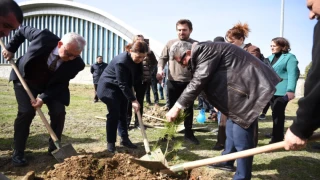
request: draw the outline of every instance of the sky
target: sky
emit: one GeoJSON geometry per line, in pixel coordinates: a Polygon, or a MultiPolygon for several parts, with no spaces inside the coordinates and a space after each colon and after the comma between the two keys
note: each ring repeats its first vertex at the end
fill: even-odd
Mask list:
{"type": "MultiPolygon", "coordinates": [[[[175,24],[180,19],[190,19],[193,25],[193,31],[190,37],[196,40],[201,41],[213,40],[217,36],[225,36],[225,33],[235,24],[239,22],[248,23],[251,31],[244,43],[252,43],[260,48],[265,57],[271,56],[270,43],[273,38],[280,36],[281,8],[281,0],[183,0],[88,0],[72,0],[76,2],[100,9],[115,17],[128,25],[141,32],[146,36],[150,37],[164,44],[171,39],[177,38],[177,34],[175,30],[175,24]]],[[[311,62],[311,52],[312,46],[313,30],[316,20],[311,20],[308,18],[309,12],[306,6],[306,0],[285,0],[284,13],[284,30],[283,37],[289,40],[291,47],[291,52],[297,57],[301,74],[303,74],[306,66],[311,62]]],[[[27,0],[16,0],[19,3],[27,0]]]]}

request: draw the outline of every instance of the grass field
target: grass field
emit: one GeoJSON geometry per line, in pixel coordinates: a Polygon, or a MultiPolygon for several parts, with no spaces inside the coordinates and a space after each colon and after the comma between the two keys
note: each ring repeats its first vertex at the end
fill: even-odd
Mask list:
{"type": "MultiPolygon", "coordinates": [[[[30,164],[28,167],[20,168],[12,167],[11,162],[13,135],[13,125],[17,112],[17,105],[11,83],[4,79],[0,79],[0,172],[12,179],[19,179],[25,175],[29,170],[35,170],[37,175],[41,176],[41,174],[51,169],[56,162],[52,157],[47,155],[47,148],[48,134],[38,115],[33,121],[30,134],[27,145],[26,156],[30,164]]],[[[93,86],[89,85],[80,85],[70,84],[71,98],[71,103],[67,110],[66,122],[62,142],[72,144],[78,152],[95,152],[105,150],[106,144],[105,120],[95,118],[95,116],[100,116],[105,117],[106,113],[106,106],[102,103],[93,103],[93,86]]],[[[310,143],[305,150],[291,152],[282,150],[276,152],[260,154],[254,157],[254,161],[252,175],[253,179],[320,179],[320,173],[319,169],[320,165],[320,151],[313,150],[310,143]]],[[[170,165],[211,157],[219,156],[221,152],[211,150],[216,141],[216,135],[212,132],[196,132],[195,135],[200,141],[200,145],[197,146],[184,142],[181,149],[167,158],[170,165]]],[[[145,154],[141,134],[139,130],[130,130],[129,134],[132,141],[140,147],[136,150],[132,150],[123,147],[119,147],[119,140],[116,145],[119,152],[130,152],[139,157],[145,154]]],[[[272,125],[271,110],[268,110],[267,119],[259,122],[259,146],[268,145],[269,139],[264,137],[264,134],[271,132],[272,125]]],[[[206,167],[203,167],[198,169],[203,172],[202,178],[205,179],[205,174],[214,173],[217,179],[232,179],[233,173],[210,169],[206,167]]],[[[297,108],[297,98],[288,104],[286,111],[286,128],[290,125],[295,117],[295,112],[297,108]]],[[[147,133],[149,140],[152,146],[158,139],[159,129],[148,128],[147,133]]],[[[213,128],[217,128],[217,123],[198,124],[194,121],[195,126],[206,126],[213,128]]],[[[178,134],[177,140],[183,141],[183,134],[178,134]]],[[[47,110],[45,106],[42,109],[47,117],[47,110]]],[[[162,106],[165,100],[161,100],[162,106]]],[[[195,110],[195,116],[199,113],[195,110]]],[[[162,144],[161,148],[165,148],[164,144],[162,144]]]]}

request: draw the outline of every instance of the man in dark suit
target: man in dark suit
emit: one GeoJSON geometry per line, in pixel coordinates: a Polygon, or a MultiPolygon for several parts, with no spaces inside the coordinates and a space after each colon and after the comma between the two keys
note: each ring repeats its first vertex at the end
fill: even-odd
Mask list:
{"type": "MultiPolygon", "coordinates": [[[[86,43],[83,37],[75,33],[67,33],[61,39],[48,30],[41,30],[26,26],[23,26],[18,30],[2,52],[3,56],[7,59],[11,59],[19,47],[26,39],[32,42],[25,54],[18,59],[16,63],[21,74],[25,80],[32,93],[36,97],[35,101],[30,103],[30,99],[13,70],[9,79],[13,81],[15,94],[18,104],[18,110],[17,117],[14,124],[14,151],[12,161],[14,166],[23,166],[28,164],[24,157],[24,153],[31,123],[35,115],[35,108],[40,108],[43,104],[47,105],[51,122],[51,126],[60,141],[64,125],[66,112],[65,111],[65,106],[68,106],[70,101],[70,93],[68,88],[70,80],[76,76],[78,72],[84,69],[85,65],[80,55],[86,43]]],[[[48,152],[51,153],[56,148],[50,137],[48,152]]]]}
{"type": "Polygon", "coordinates": [[[19,6],[15,1],[11,0],[1,0],[0,3],[0,38],[6,36],[8,36],[11,31],[18,28],[21,23],[22,23],[23,19],[23,15],[22,11],[19,6]]]}
{"type": "Polygon", "coordinates": [[[94,101],[93,101],[94,103],[98,102],[97,91],[98,82],[101,75],[104,70],[108,65],[108,64],[103,62],[103,57],[99,55],[96,59],[96,63],[91,66],[90,71],[92,73],[93,77],[93,81],[95,92],[94,101]]]}

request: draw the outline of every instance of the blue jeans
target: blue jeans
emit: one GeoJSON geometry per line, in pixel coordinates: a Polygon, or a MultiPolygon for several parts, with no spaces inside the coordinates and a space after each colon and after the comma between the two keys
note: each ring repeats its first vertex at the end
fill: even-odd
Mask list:
{"type": "MultiPolygon", "coordinates": [[[[253,148],[254,146],[254,140],[253,136],[254,132],[254,128],[253,128],[255,123],[252,123],[250,127],[247,129],[242,128],[242,127],[235,123],[230,119],[228,117],[226,125],[226,137],[227,137],[225,145],[225,149],[222,153],[222,155],[224,155],[249,149],[253,148]]],[[[249,157],[237,159],[237,169],[235,174],[233,178],[234,180],[251,179],[251,175],[253,159],[253,155],[249,157]]],[[[230,161],[224,163],[227,165],[233,166],[234,164],[234,160],[230,161]]]]}
{"type": "Polygon", "coordinates": [[[159,103],[159,100],[157,86],[157,81],[153,79],[152,79],[150,84],[148,87],[147,85],[146,92],[146,101],[149,103],[151,103],[150,94],[150,86],[151,86],[153,92],[154,98],[154,103],[157,104],[159,103]]]}
{"type": "Polygon", "coordinates": [[[157,84],[160,95],[160,98],[163,99],[164,99],[163,88],[161,85],[162,84],[157,83],[159,84],[157,84]]]}

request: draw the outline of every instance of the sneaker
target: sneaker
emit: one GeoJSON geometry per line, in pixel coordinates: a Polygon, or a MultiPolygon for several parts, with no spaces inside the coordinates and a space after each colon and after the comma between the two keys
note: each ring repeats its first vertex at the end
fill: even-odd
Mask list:
{"type": "Polygon", "coordinates": [[[93,102],[93,103],[97,103],[98,101],[98,99],[94,99],[93,102]]]}
{"type": "Polygon", "coordinates": [[[260,113],[259,119],[261,120],[265,120],[266,118],[265,114],[263,112],[261,115],[260,113]]]}
{"type": "Polygon", "coordinates": [[[115,147],[115,143],[108,143],[107,145],[107,149],[109,152],[114,153],[116,149],[115,147]]]}
{"type": "Polygon", "coordinates": [[[215,146],[211,149],[214,150],[219,151],[224,149],[224,145],[222,144],[215,144],[215,146]]]}
{"type": "Polygon", "coordinates": [[[12,162],[13,166],[18,167],[20,167],[28,165],[28,163],[24,156],[24,152],[22,151],[14,150],[14,152],[12,158],[12,162]]]}
{"type": "Polygon", "coordinates": [[[231,172],[235,172],[236,168],[232,165],[228,165],[223,163],[218,163],[220,164],[216,164],[208,165],[209,169],[210,168],[218,169],[231,172]]]}
{"type": "Polygon", "coordinates": [[[187,141],[193,144],[198,145],[200,144],[199,140],[194,136],[193,132],[191,133],[185,133],[184,137],[185,141],[187,141]]]}
{"type": "Polygon", "coordinates": [[[120,142],[120,145],[124,146],[128,148],[136,149],[138,147],[136,145],[131,142],[129,138],[122,138],[120,142]]]}

